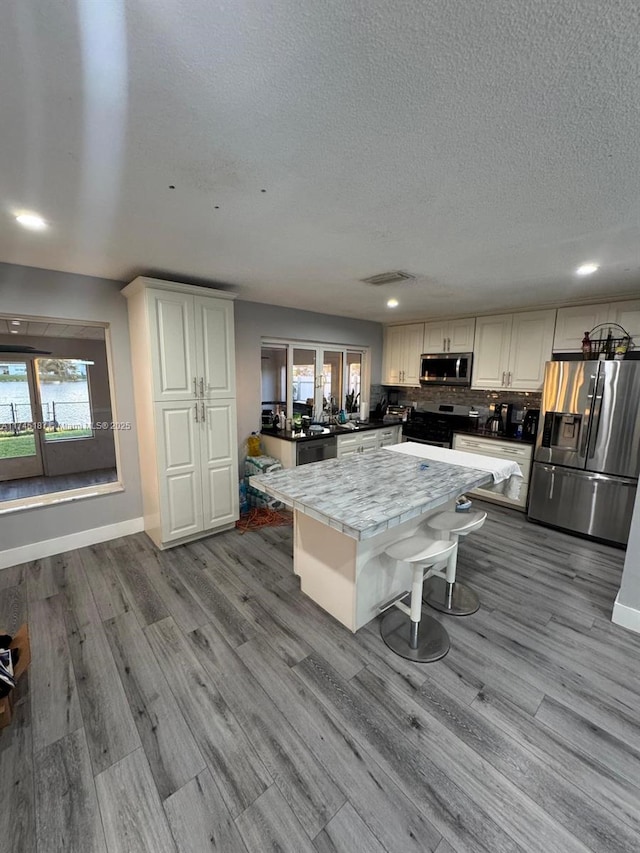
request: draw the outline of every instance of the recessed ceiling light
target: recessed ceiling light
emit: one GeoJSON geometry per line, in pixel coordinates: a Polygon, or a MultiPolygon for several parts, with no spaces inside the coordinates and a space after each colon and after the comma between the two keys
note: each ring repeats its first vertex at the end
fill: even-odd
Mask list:
{"type": "Polygon", "coordinates": [[[393,308],[397,307],[399,303],[397,299],[393,298],[391,298],[386,303],[388,307],[393,308]]]}
{"type": "Polygon", "coordinates": [[[17,334],[19,333],[18,330],[12,329],[10,331],[11,334],[17,334]]]}
{"type": "Polygon", "coordinates": [[[16,217],[17,222],[26,228],[33,230],[44,230],[47,226],[47,222],[40,216],[33,214],[25,214],[18,214],[16,217]]]}
{"type": "Polygon", "coordinates": [[[581,265],[575,271],[577,275],[584,276],[591,275],[599,269],[599,265],[593,262],[589,262],[581,265]]]}

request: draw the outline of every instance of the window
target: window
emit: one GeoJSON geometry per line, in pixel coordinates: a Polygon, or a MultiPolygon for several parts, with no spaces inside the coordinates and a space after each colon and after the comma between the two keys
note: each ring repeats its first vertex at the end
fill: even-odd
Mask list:
{"type": "Polygon", "coordinates": [[[90,386],[88,369],[94,362],[78,359],[40,358],[35,360],[43,419],[43,432],[46,441],[55,441],[93,437],[92,414],[90,399],[90,386]]]}
{"type": "Polygon", "coordinates": [[[334,416],[342,409],[353,419],[368,416],[368,399],[363,400],[364,372],[368,365],[368,352],[367,348],[341,347],[327,344],[275,341],[264,341],[262,347],[262,400],[263,414],[278,409],[285,412],[288,418],[298,414],[306,415],[318,422],[334,416]]]}
{"type": "Polygon", "coordinates": [[[44,495],[86,489],[88,493],[112,490],[109,484],[118,484],[108,361],[104,326],[55,321],[51,322],[45,318],[13,318],[0,316],[0,502],[9,502],[11,508],[29,505],[29,499],[44,495]]]}

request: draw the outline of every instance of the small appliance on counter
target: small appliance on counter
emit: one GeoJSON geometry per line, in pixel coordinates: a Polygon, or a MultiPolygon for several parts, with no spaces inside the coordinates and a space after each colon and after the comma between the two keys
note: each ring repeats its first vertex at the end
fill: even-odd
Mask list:
{"type": "Polygon", "coordinates": [[[524,416],[522,424],[522,439],[527,442],[534,443],[536,439],[538,428],[540,413],[540,409],[527,409],[524,416]]]}

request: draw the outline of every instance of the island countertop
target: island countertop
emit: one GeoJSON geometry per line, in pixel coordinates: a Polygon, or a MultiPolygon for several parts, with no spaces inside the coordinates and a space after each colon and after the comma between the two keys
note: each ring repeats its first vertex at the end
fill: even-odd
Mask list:
{"type": "Polygon", "coordinates": [[[471,490],[490,481],[492,476],[485,470],[470,468],[439,461],[425,460],[403,453],[390,453],[386,448],[366,454],[356,454],[344,459],[333,459],[251,477],[251,484],[297,510],[357,540],[369,539],[388,529],[434,509],[467,490],[471,490]]]}

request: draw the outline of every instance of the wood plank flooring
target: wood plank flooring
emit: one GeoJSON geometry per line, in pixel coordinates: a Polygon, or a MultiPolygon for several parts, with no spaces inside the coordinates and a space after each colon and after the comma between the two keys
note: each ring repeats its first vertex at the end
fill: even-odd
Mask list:
{"type": "Polygon", "coordinates": [[[636,853],[640,848],[640,637],[610,623],[625,553],[528,523],[521,514],[487,504],[488,522],[460,545],[459,575],[479,592],[483,607],[470,617],[454,618],[431,613],[444,623],[451,637],[451,653],[437,664],[415,665],[396,656],[382,643],[376,620],[353,636],[301,594],[292,570],[292,531],[284,527],[240,535],[236,530],[160,554],[143,533],[0,571],[0,627],[11,631],[28,618],[32,640],[32,669],[17,691],[14,723],[0,735],[0,849],[18,853],[262,853],[426,853],[636,853]]]}

